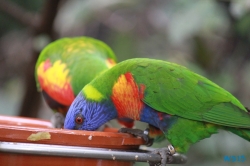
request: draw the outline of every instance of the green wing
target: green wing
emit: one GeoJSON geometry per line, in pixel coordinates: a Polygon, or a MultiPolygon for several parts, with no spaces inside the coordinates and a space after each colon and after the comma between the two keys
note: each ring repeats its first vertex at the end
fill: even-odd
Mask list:
{"type": "Polygon", "coordinates": [[[170,114],[193,120],[202,121],[225,126],[245,128],[250,128],[250,116],[244,106],[231,94],[206,78],[194,73],[186,68],[179,65],[159,60],[141,59],[135,59],[131,65],[133,66],[131,71],[135,79],[138,84],[144,84],[146,87],[143,101],[148,105],[156,110],[170,114]]]}

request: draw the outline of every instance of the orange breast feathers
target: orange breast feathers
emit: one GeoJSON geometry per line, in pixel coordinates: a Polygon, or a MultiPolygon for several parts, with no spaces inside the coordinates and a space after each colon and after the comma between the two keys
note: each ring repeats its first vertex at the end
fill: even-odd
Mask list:
{"type": "Polygon", "coordinates": [[[39,65],[37,70],[38,80],[41,87],[49,96],[61,104],[68,106],[69,105],[73,102],[74,98],[74,94],[70,84],[71,79],[68,75],[70,71],[66,68],[66,64],[62,63],[60,59],[52,64],[51,64],[50,60],[46,60],[39,65]]]}
{"type": "Polygon", "coordinates": [[[127,73],[125,74],[120,76],[117,81],[114,85],[112,90],[112,94],[111,98],[118,112],[118,116],[121,117],[128,117],[135,120],[140,120],[140,114],[144,107],[144,103],[142,101],[144,94],[145,86],[141,84],[141,85],[138,86],[135,81],[131,73],[127,73]]]}

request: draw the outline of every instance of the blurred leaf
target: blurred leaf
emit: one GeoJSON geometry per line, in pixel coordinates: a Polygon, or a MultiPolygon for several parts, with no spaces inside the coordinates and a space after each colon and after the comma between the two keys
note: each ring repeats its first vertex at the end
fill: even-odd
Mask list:
{"type": "Polygon", "coordinates": [[[199,33],[213,33],[213,31],[224,31],[228,26],[228,19],[215,1],[207,0],[198,1],[194,0],[187,1],[181,0],[174,1],[170,1],[173,3],[166,7],[166,13],[169,19],[167,31],[169,36],[169,40],[175,43],[180,43],[193,36],[199,33]]]}
{"type": "Polygon", "coordinates": [[[249,41],[250,37],[250,30],[249,32],[250,26],[250,12],[247,13],[238,20],[236,24],[236,29],[239,35],[243,38],[247,38],[249,41]]]}
{"type": "Polygon", "coordinates": [[[85,24],[94,20],[101,21],[105,21],[104,19],[112,13],[107,12],[109,8],[118,6],[122,7],[126,7],[127,5],[131,5],[132,7],[135,2],[131,0],[130,1],[114,0],[109,0],[105,1],[99,0],[87,0],[83,1],[79,0],[74,0],[76,1],[68,1],[64,4],[60,10],[57,18],[55,22],[56,29],[62,34],[75,28],[76,27],[80,27],[80,26],[84,27],[85,24]]]}
{"type": "Polygon", "coordinates": [[[231,1],[230,11],[235,18],[239,18],[245,15],[250,9],[250,1],[248,0],[231,0],[230,3],[231,1]]]}

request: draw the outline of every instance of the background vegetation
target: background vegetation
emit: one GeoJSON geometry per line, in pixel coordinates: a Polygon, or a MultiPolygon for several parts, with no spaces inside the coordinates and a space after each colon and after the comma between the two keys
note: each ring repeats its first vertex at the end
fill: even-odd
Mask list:
{"type": "MultiPolygon", "coordinates": [[[[202,75],[207,77],[232,93],[246,106],[250,108],[250,5],[250,0],[147,0],[81,0],[51,0],[25,0],[21,1],[15,0],[0,0],[0,114],[36,117],[50,119],[52,113],[44,103],[36,89],[34,77],[34,66],[40,51],[50,42],[56,39],[69,36],[91,36],[104,41],[113,49],[120,61],[130,58],[141,57],[146,57],[165,60],[181,64],[202,75]]],[[[220,133],[193,145],[188,154],[188,165],[250,165],[250,143],[228,132],[220,132],[220,133]],[[223,160],[225,155],[245,155],[246,159],[245,163],[228,163],[223,160]]],[[[160,144],[154,144],[155,148],[165,146],[169,143],[165,141],[160,144]]],[[[139,127],[145,128],[145,125],[140,123],[139,127]]],[[[145,163],[138,163],[135,165],[145,165],[145,163]]]]}

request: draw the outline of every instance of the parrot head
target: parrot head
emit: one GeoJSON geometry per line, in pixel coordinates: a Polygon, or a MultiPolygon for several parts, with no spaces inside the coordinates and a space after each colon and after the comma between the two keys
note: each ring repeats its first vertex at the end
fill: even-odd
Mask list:
{"type": "Polygon", "coordinates": [[[86,98],[82,92],[80,92],[71,105],[67,113],[65,120],[64,127],[65,129],[84,130],[92,131],[96,130],[108,121],[116,118],[117,117],[117,113],[111,103],[103,101],[99,102],[95,101],[91,101],[86,98]]]}

